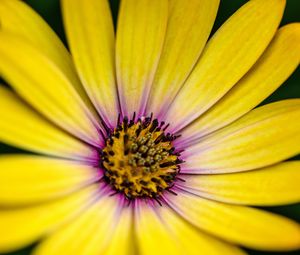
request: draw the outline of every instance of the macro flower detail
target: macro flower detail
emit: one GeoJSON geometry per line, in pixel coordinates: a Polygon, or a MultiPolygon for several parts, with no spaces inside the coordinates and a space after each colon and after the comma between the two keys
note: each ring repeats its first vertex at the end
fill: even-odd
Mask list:
{"type": "Polygon", "coordinates": [[[183,161],[179,160],[180,152],[175,153],[175,149],[172,145],[172,141],[177,137],[169,134],[165,135],[164,130],[168,127],[156,120],[152,120],[152,116],[140,119],[135,124],[135,113],[133,117],[130,121],[125,117],[122,123],[118,123],[117,127],[107,140],[105,148],[101,152],[100,159],[101,165],[104,170],[104,175],[108,183],[114,187],[117,192],[122,192],[129,199],[140,197],[158,198],[164,190],[169,190],[179,172],[179,164],[183,161]]]}
{"type": "Polygon", "coordinates": [[[287,251],[300,249],[300,225],[293,220],[255,207],[283,205],[300,202],[300,161],[291,158],[300,153],[300,99],[289,99],[258,106],[266,98],[276,90],[298,67],[300,59],[300,23],[279,26],[285,7],[285,0],[250,0],[238,10],[210,37],[220,0],[122,0],[115,30],[108,0],[60,0],[69,51],[37,13],[20,0],[0,0],[0,73],[7,85],[0,86],[0,141],[24,150],[18,154],[0,155],[0,253],[11,252],[37,242],[31,253],[35,255],[166,254],[242,255],[247,253],[243,248],[267,251],[287,251]]]}

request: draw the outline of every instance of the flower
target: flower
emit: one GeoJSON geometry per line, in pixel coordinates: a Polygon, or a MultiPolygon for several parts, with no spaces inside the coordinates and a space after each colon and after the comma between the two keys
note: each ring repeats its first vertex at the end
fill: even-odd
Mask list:
{"type": "Polygon", "coordinates": [[[300,202],[300,162],[296,160],[281,162],[300,153],[300,99],[285,100],[254,108],[282,84],[299,64],[300,50],[300,24],[290,24],[278,29],[285,5],[284,0],[251,0],[230,17],[212,37],[208,40],[218,8],[219,0],[123,0],[121,4],[115,42],[113,25],[108,3],[104,0],[62,0],[63,17],[71,55],[52,31],[36,13],[19,0],[1,0],[0,71],[13,90],[0,86],[0,139],[4,142],[35,153],[31,154],[5,155],[0,157],[0,253],[15,250],[38,240],[42,240],[33,251],[34,255],[163,254],[246,254],[239,246],[262,250],[283,251],[300,248],[300,225],[292,220],[249,206],[269,206],[300,202]]]}

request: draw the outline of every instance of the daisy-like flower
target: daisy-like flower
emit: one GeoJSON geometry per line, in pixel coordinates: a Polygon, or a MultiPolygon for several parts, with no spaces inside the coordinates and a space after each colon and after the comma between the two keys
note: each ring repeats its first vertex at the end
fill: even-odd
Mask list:
{"type": "Polygon", "coordinates": [[[191,254],[216,255],[246,254],[239,246],[260,250],[283,251],[300,248],[300,225],[290,219],[252,207],[282,205],[300,201],[300,161],[283,161],[300,153],[300,99],[285,100],[254,108],[282,84],[298,65],[300,57],[300,24],[290,24],[278,29],[285,5],[285,0],[251,0],[234,13],[208,41],[219,4],[219,0],[122,0],[120,8],[115,38],[109,3],[105,0],[61,0],[62,12],[71,55],[44,21],[23,2],[16,0],[0,0],[1,25],[0,38],[0,72],[12,89],[0,86],[0,139],[4,142],[35,153],[31,154],[7,155],[0,157],[0,252],[8,252],[41,240],[33,251],[33,255],[166,254],[191,254]]]}

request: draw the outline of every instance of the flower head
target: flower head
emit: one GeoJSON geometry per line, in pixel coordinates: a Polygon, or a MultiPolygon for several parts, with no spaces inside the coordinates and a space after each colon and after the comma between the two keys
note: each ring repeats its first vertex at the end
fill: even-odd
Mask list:
{"type": "Polygon", "coordinates": [[[300,164],[297,160],[283,161],[300,153],[300,99],[285,100],[254,108],[280,86],[298,66],[300,58],[300,24],[290,24],[278,29],[285,5],[285,0],[251,0],[237,11],[208,40],[217,12],[219,0],[123,0],[120,5],[116,37],[107,0],[61,0],[63,16],[70,53],[50,28],[30,7],[18,0],[0,0],[0,72],[11,88],[0,86],[0,140],[34,153],[31,154],[7,155],[0,157],[0,252],[11,251],[42,239],[32,253],[36,255],[163,254],[246,254],[239,246],[261,250],[284,251],[300,248],[300,225],[292,220],[249,206],[268,206],[300,202],[300,164]]]}

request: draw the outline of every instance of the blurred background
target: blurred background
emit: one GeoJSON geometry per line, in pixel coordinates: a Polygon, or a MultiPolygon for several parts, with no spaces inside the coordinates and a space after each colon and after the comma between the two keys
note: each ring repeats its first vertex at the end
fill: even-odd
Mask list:
{"type": "MultiPolygon", "coordinates": [[[[66,45],[66,40],[62,23],[59,0],[49,0],[45,1],[37,0],[24,0],[42,16],[60,37],[66,45]]],[[[290,78],[276,91],[261,104],[271,103],[271,102],[289,98],[300,98],[300,69],[299,67],[290,78]]],[[[248,1],[244,0],[221,0],[221,2],[217,18],[213,30],[214,33],[226,19],[232,14],[242,5],[248,1]]],[[[287,0],[287,5],[281,25],[293,22],[300,22],[300,0],[287,0]]],[[[279,207],[268,207],[263,209],[289,217],[299,222],[300,224],[300,203],[292,205],[279,207]]],[[[282,255],[284,254],[289,255],[293,255],[300,254],[300,250],[298,251],[281,253],[267,252],[260,252],[249,250],[246,251],[252,255],[269,255],[273,254],[282,255]]],[[[0,143],[0,154],[9,153],[25,153],[22,151],[17,149],[0,143]]],[[[119,4],[119,0],[110,0],[110,3],[115,23],[116,23],[119,4]]],[[[29,255],[34,245],[33,245],[17,252],[6,254],[7,255],[29,255]]],[[[300,160],[300,156],[293,158],[300,160]]],[[[281,233],[284,235],[284,228],[281,233]]]]}

